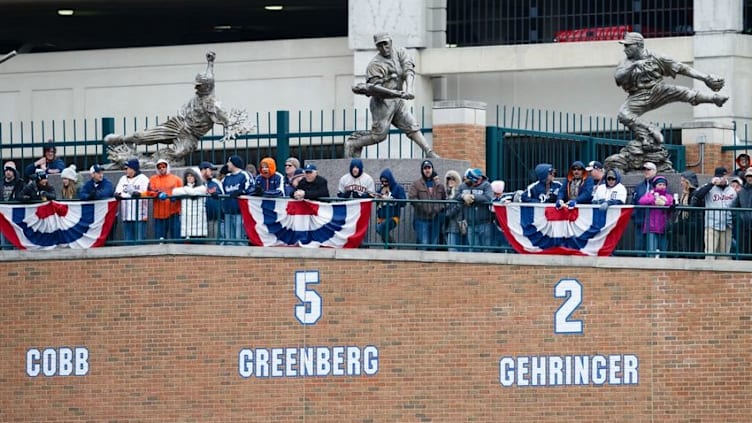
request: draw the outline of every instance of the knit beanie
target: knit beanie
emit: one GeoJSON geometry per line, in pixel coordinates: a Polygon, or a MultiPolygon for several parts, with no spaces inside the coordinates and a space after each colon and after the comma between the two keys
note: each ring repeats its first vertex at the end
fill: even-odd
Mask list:
{"type": "Polygon", "coordinates": [[[78,177],[75,164],[71,164],[70,166],[64,169],[61,173],[61,178],[63,178],[71,180],[75,182],[77,181],[78,177]]]}
{"type": "Polygon", "coordinates": [[[244,170],[245,166],[244,160],[239,156],[237,155],[233,155],[227,160],[231,163],[236,167],[242,170],[244,170]]]}

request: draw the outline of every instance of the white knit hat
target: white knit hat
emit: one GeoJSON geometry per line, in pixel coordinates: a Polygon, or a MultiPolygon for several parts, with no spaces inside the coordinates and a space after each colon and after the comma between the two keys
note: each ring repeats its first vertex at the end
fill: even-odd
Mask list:
{"type": "Polygon", "coordinates": [[[77,181],[78,177],[75,164],[71,164],[70,166],[64,169],[61,173],[61,177],[67,179],[74,181],[74,182],[77,181]]]}

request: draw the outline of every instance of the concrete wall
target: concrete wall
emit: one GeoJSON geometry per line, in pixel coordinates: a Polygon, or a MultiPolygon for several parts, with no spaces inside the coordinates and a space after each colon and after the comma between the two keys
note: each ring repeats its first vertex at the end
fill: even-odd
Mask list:
{"type": "Polygon", "coordinates": [[[206,69],[205,52],[211,49],[218,54],[215,64],[216,94],[224,107],[245,108],[250,113],[280,110],[327,110],[352,108],[352,54],[347,45],[347,37],[314,39],[121,49],[21,55],[0,66],[0,122],[81,118],[116,117],[166,117],[173,114],[194,95],[193,84],[195,76],[206,69]]]}
{"type": "MultiPolygon", "coordinates": [[[[695,421],[747,422],[752,411],[752,282],[749,262],[510,255],[376,250],[345,250],[162,245],[40,252],[5,251],[0,261],[0,381],[0,421],[261,421],[292,422],[527,421],[672,422],[695,421]],[[520,386],[533,375],[527,360],[589,356],[596,365],[589,383],[552,386],[520,386]],[[332,365],[325,375],[301,377],[299,349],[311,347],[342,358],[346,365],[327,357],[317,362],[332,365]],[[573,321],[582,321],[581,333],[561,333],[563,328],[573,321]],[[251,366],[246,355],[250,351],[259,364],[277,362],[277,366],[251,366]],[[511,360],[520,371],[511,371],[503,365],[511,360]],[[518,382],[504,387],[511,377],[518,382]]],[[[547,384],[557,371],[545,368],[543,379],[547,384]]]]}

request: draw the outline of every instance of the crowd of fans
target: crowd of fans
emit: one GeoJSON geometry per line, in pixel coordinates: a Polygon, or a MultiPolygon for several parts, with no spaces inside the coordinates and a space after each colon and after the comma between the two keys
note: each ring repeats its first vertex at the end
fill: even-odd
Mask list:
{"type": "MultiPolygon", "coordinates": [[[[671,192],[666,175],[659,175],[655,164],[646,161],[643,166],[643,180],[633,188],[630,197],[618,169],[605,169],[601,161],[573,162],[564,177],[558,177],[553,164],[540,163],[534,170],[536,180],[522,190],[506,192],[503,180],[491,181],[479,168],[469,168],[463,173],[450,169],[441,179],[430,159],[422,160],[415,179],[407,184],[407,191],[388,168],[381,170],[377,181],[365,171],[363,161],[357,158],[351,160],[348,171],[338,180],[336,197],[342,200],[376,198],[375,232],[386,247],[400,243],[399,230],[405,206],[412,206],[411,223],[418,249],[447,249],[451,251],[512,251],[492,208],[494,202],[549,203],[559,210],[589,203],[605,211],[611,206],[629,204],[637,206],[632,215],[634,253],[659,257],[696,253],[694,257],[728,259],[733,251],[745,255],[752,254],[752,205],[752,171],[749,154],[739,154],[733,173],[719,165],[709,183],[699,186],[697,175],[689,170],[681,174],[679,191],[671,192]],[[732,214],[730,208],[746,209],[732,214]]],[[[42,157],[26,167],[27,181],[23,180],[13,160],[5,163],[2,202],[32,202],[54,200],[97,200],[115,197],[120,200],[119,216],[123,242],[145,241],[150,218],[155,239],[209,240],[227,245],[244,245],[248,243],[237,199],[241,195],[314,200],[331,199],[326,179],[319,175],[315,164],[302,165],[296,157],[289,157],[280,171],[272,157],[262,159],[257,168],[235,154],[219,167],[207,161],[184,170],[182,175],[174,175],[167,160],[158,161],[155,175],[148,178],[142,173],[137,158],[125,162],[125,173],[115,185],[105,178],[103,165],[93,165],[89,170],[90,178],[82,185],[74,164],[66,168],[53,146],[46,146],[42,157]],[[61,184],[57,191],[49,184],[47,175],[60,172],[61,184]]],[[[3,237],[3,248],[9,247],[3,237]]]]}

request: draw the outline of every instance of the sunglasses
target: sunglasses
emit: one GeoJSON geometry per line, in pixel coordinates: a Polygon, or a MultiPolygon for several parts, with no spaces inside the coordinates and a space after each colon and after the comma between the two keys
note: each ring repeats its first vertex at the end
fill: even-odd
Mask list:
{"type": "Polygon", "coordinates": [[[284,165],[286,166],[284,167],[292,167],[293,165],[288,163],[284,165]]]}
{"type": "Polygon", "coordinates": [[[379,181],[383,184],[387,184],[390,182],[387,180],[381,180],[379,181]]]}
{"type": "Polygon", "coordinates": [[[614,177],[607,177],[606,180],[611,180],[615,181],[617,179],[614,177]]]}
{"type": "Polygon", "coordinates": [[[584,170],[584,168],[580,167],[573,167],[572,170],[584,170]]]}

